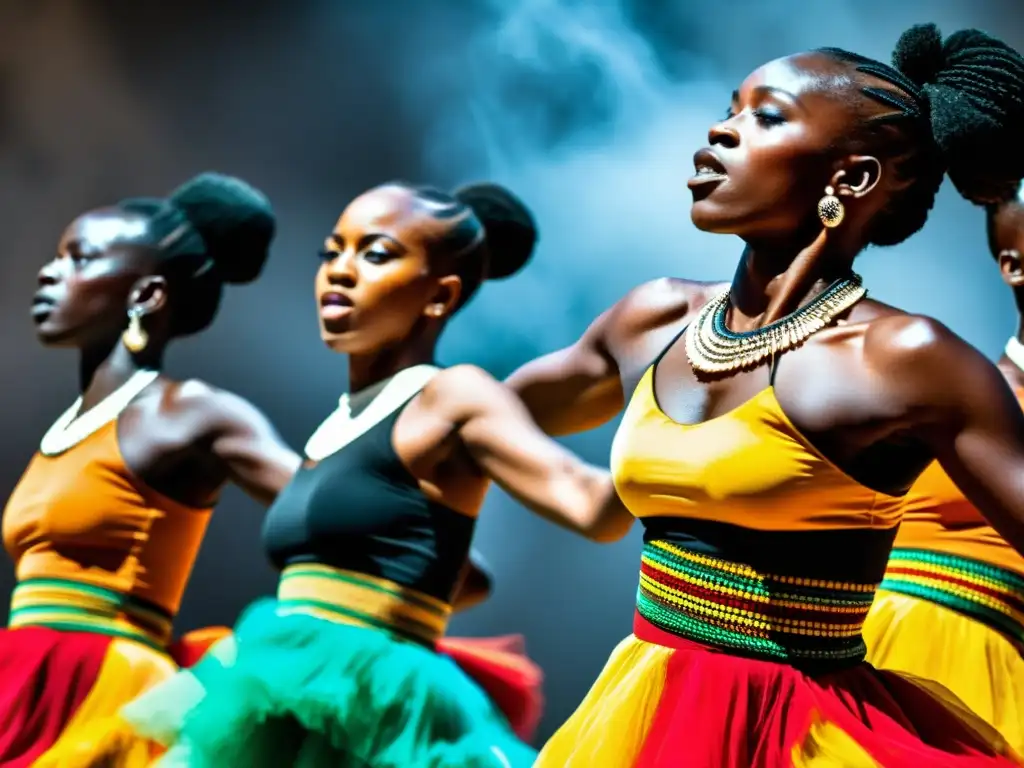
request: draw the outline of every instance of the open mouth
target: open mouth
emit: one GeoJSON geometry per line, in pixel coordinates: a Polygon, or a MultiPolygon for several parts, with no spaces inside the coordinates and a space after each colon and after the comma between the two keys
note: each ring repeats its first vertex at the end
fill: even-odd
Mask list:
{"type": "Polygon", "coordinates": [[[333,320],[342,318],[351,313],[354,305],[351,299],[347,296],[338,292],[330,292],[323,294],[320,298],[320,316],[326,320],[333,320]]]}
{"type": "Polygon", "coordinates": [[[691,178],[691,183],[702,183],[708,181],[719,181],[727,178],[727,173],[724,165],[714,152],[708,147],[697,152],[694,157],[695,175],[691,178]]]}
{"type": "Polygon", "coordinates": [[[34,319],[39,320],[43,319],[51,314],[56,305],[55,301],[47,297],[41,296],[35,296],[31,308],[31,314],[34,319]]]}

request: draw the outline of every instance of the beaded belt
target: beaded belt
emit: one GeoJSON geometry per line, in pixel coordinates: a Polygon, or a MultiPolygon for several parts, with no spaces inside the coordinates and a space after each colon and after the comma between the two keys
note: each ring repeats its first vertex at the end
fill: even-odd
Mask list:
{"type": "Polygon", "coordinates": [[[1024,645],[1024,577],[1002,568],[971,559],[927,550],[907,549],[893,549],[881,589],[928,600],[961,613],[1007,635],[1012,640],[1024,645]]]}
{"type": "Polygon", "coordinates": [[[18,583],[12,593],[9,628],[40,626],[59,630],[95,633],[130,639],[164,651],[172,635],[172,616],[161,608],[147,601],[104,588],[64,579],[32,578],[18,583]]]}
{"type": "Polygon", "coordinates": [[[312,563],[287,566],[282,572],[278,588],[278,603],[283,613],[302,612],[336,622],[376,628],[431,646],[444,635],[452,607],[441,600],[381,578],[319,564],[312,563]]]}
{"type": "Polygon", "coordinates": [[[762,573],[749,566],[690,551],[664,541],[655,540],[646,542],[641,561],[640,584],[637,597],[637,613],[656,628],[695,642],[777,661],[819,663],[860,661],[867,651],[860,632],[872,602],[877,585],[800,578],[762,573]]]}

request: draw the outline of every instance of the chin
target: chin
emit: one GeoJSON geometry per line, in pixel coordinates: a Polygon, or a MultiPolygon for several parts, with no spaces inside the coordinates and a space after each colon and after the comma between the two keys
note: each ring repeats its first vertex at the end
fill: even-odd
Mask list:
{"type": "Polygon", "coordinates": [[[695,227],[702,231],[717,234],[735,234],[734,222],[732,218],[722,215],[722,211],[706,201],[697,201],[692,205],[690,214],[691,220],[695,227]]]}

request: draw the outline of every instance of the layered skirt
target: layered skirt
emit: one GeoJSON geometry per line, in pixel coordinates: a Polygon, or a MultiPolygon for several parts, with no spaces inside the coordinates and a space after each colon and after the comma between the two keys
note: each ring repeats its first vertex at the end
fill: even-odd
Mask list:
{"type": "Polygon", "coordinates": [[[537,768],[580,768],[605,765],[626,768],[763,768],[829,766],[850,768],[1021,765],[1004,740],[940,685],[896,673],[879,671],[858,659],[865,653],[859,631],[871,602],[873,585],[775,576],[664,542],[650,541],[645,544],[633,635],[620,643],[579,708],[540,752],[537,768]]]}
{"type": "MultiPolygon", "coordinates": [[[[184,670],[121,710],[118,720],[52,756],[52,766],[191,766],[219,766],[327,768],[529,768],[537,754],[517,737],[507,719],[486,692],[435,646],[448,620],[448,605],[384,580],[318,565],[290,566],[282,575],[277,600],[261,600],[245,611],[232,636],[221,641],[192,669],[184,670]],[[145,758],[147,752],[162,754],[154,764],[145,758]]],[[[500,660],[489,670],[493,679],[505,678],[500,660]]],[[[487,654],[460,649],[487,667],[487,654]]],[[[503,645],[490,651],[501,660],[503,645]]]]}
{"type": "Polygon", "coordinates": [[[170,636],[171,619],[158,608],[108,590],[65,580],[32,579],[18,584],[13,593],[9,627],[0,632],[0,765],[15,768],[28,767],[55,744],[76,740],[94,724],[105,720],[143,692],[170,678],[178,668],[178,661],[195,659],[220,633],[201,633],[185,638],[174,650],[166,647],[165,640],[170,636]],[[175,651],[184,658],[175,660],[175,651]]]}
{"type": "Polygon", "coordinates": [[[997,729],[1018,752],[1024,754],[1024,577],[980,561],[923,550],[894,549],[886,575],[864,626],[869,661],[878,668],[896,670],[939,682],[962,700],[975,713],[997,729]]]}

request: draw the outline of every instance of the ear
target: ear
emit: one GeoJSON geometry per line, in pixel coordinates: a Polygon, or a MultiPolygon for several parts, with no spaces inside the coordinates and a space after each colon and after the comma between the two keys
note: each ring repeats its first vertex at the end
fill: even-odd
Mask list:
{"type": "Polygon", "coordinates": [[[851,156],[844,161],[843,167],[834,174],[830,182],[837,196],[845,196],[857,198],[863,197],[871,192],[879,183],[882,177],[882,167],[878,159],[872,156],[851,156]]]}
{"type": "Polygon", "coordinates": [[[1013,288],[1019,288],[1024,286],[1024,266],[1022,266],[1021,256],[1020,252],[1014,249],[1004,249],[998,253],[997,259],[1000,273],[1004,283],[1013,288]]]}
{"type": "Polygon", "coordinates": [[[462,292],[461,278],[456,275],[447,275],[438,279],[434,293],[424,309],[424,313],[428,318],[438,320],[448,317],[454,312],[462,292]]]}
{"type": "Polygon", "coordinates": [[[161,276],[151,275],[139,279],[132,288],[128,300],[128,308],[139,307],[144,315],[150,315],[158,312],[166,306],[168,298],[167,289],[167,281],[161,276]]]}

